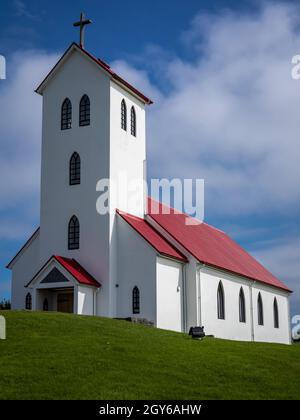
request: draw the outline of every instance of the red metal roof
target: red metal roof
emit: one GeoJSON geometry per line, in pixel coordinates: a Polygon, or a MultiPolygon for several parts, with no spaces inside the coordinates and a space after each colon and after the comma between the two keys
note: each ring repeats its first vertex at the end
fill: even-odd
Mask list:
{"type": "Polygon", "coordinates": [[[144,219],[117,210],[117,213],[138,233],[160,254],[186,262],[187,262],[187,258],[183,255],[172,245],[144,219]]]}
{"type": "Polygon", "coordinates": [[[72,259],[60,256],[53,256],[80,284],[92,286],[97,287],[101,287],[100,283],[91,275],[74,259],[72,259]]]}
{"type": "Polygon", "coordinates": [[[284,284],[265,268],[239,245],[234,241],[224,232],[204,223],[195,224],[196,219],[177,211],[154,200],[149,197],[148,204],[148,213],[151,218],[192,255],[200,262],[261,282],[287,291],[291,291],[284,284]],[[188,218],[190,223],[186,223],[188,218]]]}
{"type": "Polygon", "coordinates": [[[110,66],[102,60],[97,58],[75,43],[72,43],[70,46],[56,64],[51,70],[35,91],[40,94],[42,86],[46,83],[49,78],[58,67],[63,60],[71,50],[72,48],[76,48],[83,53],[104,70],[114,79],[123,85],[137,96],[144,102],[149,105],[153,103],[151,99],[150,99],[133,86],[112,70],[110,66]]]}

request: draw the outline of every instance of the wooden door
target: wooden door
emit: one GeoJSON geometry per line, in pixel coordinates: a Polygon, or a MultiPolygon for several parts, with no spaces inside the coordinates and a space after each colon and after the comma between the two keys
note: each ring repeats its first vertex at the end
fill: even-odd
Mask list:
{"type": "Polygon", "coordinates": [[[60,312],[73,313],[73,293],[59,293],[57,296],[57,311],[60,312]]]}

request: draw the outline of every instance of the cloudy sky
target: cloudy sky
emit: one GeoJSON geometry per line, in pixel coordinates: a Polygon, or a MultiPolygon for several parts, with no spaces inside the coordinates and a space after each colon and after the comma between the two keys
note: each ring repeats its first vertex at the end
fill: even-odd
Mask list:
{"type": "Polygon", "coordinates": [[[71,25],[82,9],[95,22],[87,30],[86,48],[96,55],[111,63],[112,67],[154,100],[155,104],[148,110],[148,165],[149,177],[205,178],[205,221],[224,230],[246,248],[294,291],[292,298],[292,314],[300,313],[300,110],[300,81],[291,77],[292,57],[300,52],[300,8],[296,2],[251,1],[171,0],[144,2],[133,0],[126,2],[118,0],[109,5],[107,1],[98,0],[72,1],[2,0],[0,14],[0,53],[7,59],[7,80],[0,80],[0,286],[0,297],[9,297],[10,273],[3,267],[39,223],[39,191],[41,124],[41,98],[32,92],[66,47],[79,36],[71,25]]]}

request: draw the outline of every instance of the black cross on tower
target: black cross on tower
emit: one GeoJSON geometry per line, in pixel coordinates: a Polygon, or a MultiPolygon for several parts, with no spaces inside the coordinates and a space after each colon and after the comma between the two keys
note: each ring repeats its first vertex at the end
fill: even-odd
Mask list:
{"type": "Polygon", "coordinates": [[[91,24],[93,22],[89,19],[85,19],[85,16],[83,12],[81,12],[80,17],[80,21],[73,23],[73,26],[76,27],[80,27],[80,47],[83,48],[84,48],[84,35],[85,25],[91,24]]]}

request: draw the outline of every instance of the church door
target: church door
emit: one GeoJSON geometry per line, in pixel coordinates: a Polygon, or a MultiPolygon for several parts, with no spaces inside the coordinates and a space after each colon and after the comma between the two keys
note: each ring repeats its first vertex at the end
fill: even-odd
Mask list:
{"type": "Polygon", "coordinates": [[[62,293],[57,295],[57,311],[60,312],[73,313],[73,293],[62,293]]]}

